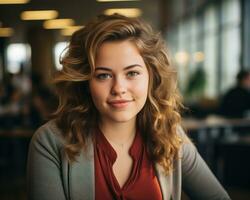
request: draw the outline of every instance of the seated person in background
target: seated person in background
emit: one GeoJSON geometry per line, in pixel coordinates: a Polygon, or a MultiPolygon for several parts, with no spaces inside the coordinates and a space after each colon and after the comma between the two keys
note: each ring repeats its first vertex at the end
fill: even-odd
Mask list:
{"type": "Polygon", "coordinates": [[[249,71],[241,70],[237,75],[237,85],[229,90],[223,97],[220,106],[219,110],[220,114],[226,117],[231,118],[242,118],[247,116],[250,111],[250,73],[249,71]]]}

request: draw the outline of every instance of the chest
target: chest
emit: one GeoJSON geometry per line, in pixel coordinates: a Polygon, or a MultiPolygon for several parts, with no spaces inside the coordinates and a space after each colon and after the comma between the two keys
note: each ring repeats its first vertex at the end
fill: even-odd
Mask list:
{"type": "Polygon", "coordinates": [[[127,180],[128,180],[130,174],[133,166],[133,160],[129,154],[127,153],[123,153],[117,154],[117,158],[115,162],[112,167],[113,172],[114,176],[119,184],[120,187],[122,188],[127,180]]]}
{"type": "Polygon", "coordinates": [[[117,156],[115,162],[111,162],[107,156],[102,152],[97,150],[95,156],[95,192],[96,200],[103,199],[124,199],[122,200],[131,199],[140,199],[149,200],[153,199],[158,200],[162,200],[162,195],[161,188],[154,170],[153,166],[150,161],[147,157],[145,152],[141,152],[141,153],[138,157],[134,157],[128,154],[121,154],[117,153],[117,156]]]}

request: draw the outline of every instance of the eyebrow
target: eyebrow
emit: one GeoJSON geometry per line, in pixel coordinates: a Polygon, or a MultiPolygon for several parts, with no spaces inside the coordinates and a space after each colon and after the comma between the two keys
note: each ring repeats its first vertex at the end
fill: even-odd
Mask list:
{"type": "MultiPolygon", "coordinates": [[[[130,65],[124,68],[124,70],[126,70],[136,67],[141,67],[142,69],[142,66],[138,64],[132,64],[134,65],[130,65]]],[[[113,70],[107,67],[96,67],[95,71],[100,70],[111,71],[113,70]]]]}

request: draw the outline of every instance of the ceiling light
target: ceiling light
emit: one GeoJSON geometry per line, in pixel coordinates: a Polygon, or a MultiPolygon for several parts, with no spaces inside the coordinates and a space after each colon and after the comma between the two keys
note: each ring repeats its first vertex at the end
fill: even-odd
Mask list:
{"type": "Polygon", "coordinates": [[[31,0],[0,0],[0,4],[24,4],[29,2],[31,0]]]}
{"type": "Polygon", "coordinates": [[[115,2],[128,1],[141,1],[139,0],[95,0],[98,2],[115,2]]]}
{"type": "Polygon", "coordinates": [[[52,20],[48,20],[44,22],[43,27],[46,29],[62,29],[67,27],[70,26],[74,25],[74,20],[72,19],[54,19],[52,20]]]}
{"type": "Polygon", "coordinates": [[[175,58],[177,63],[183,65],[187,64],[189,60],[189,54],[187,52],[183,51],[180,51],[175,54],[175,58]]]}
{"type": "Polygon", "coordinates": [[[21,13],[21,19],[24,20],[45,20],[54,19],[58,16],[58,12],[55,10],[38,10],[34,11],[25,11],[21,13]]]}
{"type": "Polygon", "coordinates": [[[61,29],[61,34],[65,36],[70,36],[76,31],[84,27],[85,26],[70,26],[66,28],[62,30],[61,29]]]}
{"type": "Polygon", "coordinates": [[[9,37],[13,35],[14,31],[12,28],[0,28],[0,37],[9,37]]]}
{"type": "Polygon", "coordinates": [[[195,62],[200,62],[204,61],[205,57],[204,53],[202,52],[195,52],[193,57],[195,62]]]}
{"type": "Polygon", "coordinates": [[[108,9],[104,11],[104,14],[108,15],[112,15],[112,14],[116,13],[127,16],[128,17],[137,17],[141,16],[142,12],[140,9],[134,8],[118,8],[116,9],[108,9]]]}

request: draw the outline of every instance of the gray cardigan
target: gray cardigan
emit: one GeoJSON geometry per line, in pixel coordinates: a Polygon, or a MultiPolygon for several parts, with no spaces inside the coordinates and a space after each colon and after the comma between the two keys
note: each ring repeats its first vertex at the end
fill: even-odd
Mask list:
{"type": "MultiPolygon", "coordinates": [[[[63,141],[61,134],[54,121],[50,121],[38,129],[31,140],[28,158],[28,171],[27,175],[28,195],[28,199],[33,200],[95,200],[95,195],[93,145],[91,141],[90,141],[86,152],[82,152],[77,159],[77,161],[70,164],[67,160],[63,152],[63,141]]],[[[203,200],[218,199],[230,199],[228,195],[217,180],[198,153],[192,142],[189,142],[182,145],[181,157],[174,162],[173,171],[170,175],[165,176],[161,167],[156,164],[156,169],[162,192],[163,200],[167,200],[171,199],[176,200],[181,200],[181,191],[182,189],[189,195],[191,199],[199,199],[203,200]]],[[[187,137],[181,128],[179,131],[182,136],[187,137]]]]}

